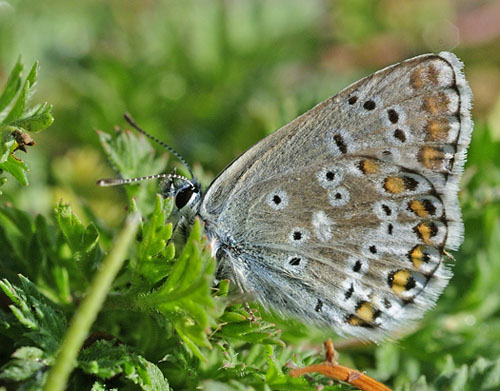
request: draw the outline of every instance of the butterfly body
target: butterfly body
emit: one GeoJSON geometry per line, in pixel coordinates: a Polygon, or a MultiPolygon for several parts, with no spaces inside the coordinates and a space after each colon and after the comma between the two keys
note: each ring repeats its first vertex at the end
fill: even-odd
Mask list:
{"type": "MultiPolygon", "coordinates": [[[[384,69],[353,84],[265,138],[234,161],[215,179],[202,196],[197,185],[192,198],[185,203],[186,193],[179,209],[187,216],[200,216],[218,261],[243,290],[250,293],[265,306],[308,322],[330,327],[340,333],[377,341],[418,318],[434,304],[451,277],[451,272],[444,262],[446,248],[456,250],[463,239],[463,227],[457,193],[472,129],[470,114],[471,93],[461,69],[463,64],[452,54],[445,52],[416,57],[384,69]]],[[[176,199],[180,189],[174,188],[176,199]]]]}

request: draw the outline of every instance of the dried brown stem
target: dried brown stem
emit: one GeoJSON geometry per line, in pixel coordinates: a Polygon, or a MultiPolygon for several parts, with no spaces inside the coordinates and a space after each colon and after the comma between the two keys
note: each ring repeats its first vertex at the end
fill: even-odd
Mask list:
{"type": "Polygon", "coordinates": [[[320,364],[315,364],[302,368],[298,368],[294,369],[289,372],[290,376],[295,377],[314,372],[319,373],[337,380],[345,382],[358,388],[363,391],[391,391],[390,388],[372,378],[356,370],[338,364],[334,361],[335,355],[335,351],[331,339],[329,339],[325,342],[326,354],[326,360],[320,364]]]}

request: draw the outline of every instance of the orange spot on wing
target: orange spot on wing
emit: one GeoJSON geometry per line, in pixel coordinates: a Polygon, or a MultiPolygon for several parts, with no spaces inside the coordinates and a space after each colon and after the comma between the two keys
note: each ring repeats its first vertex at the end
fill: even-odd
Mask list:
{"type": "Polygon", "coordinates": [[[424,218],[426,218],[429,216],[429,212],[426,210],[425,206],[421,201],[417,200],[413,200],[409,202],[409,209],[414,212],[417,216],[424,218]]]}
{"type": "Polygon", "coordinates": [[[410,78],[410,84],[413,88],[417,90],[422,88],[424,86],[423,73],[421,68],[417,68],[411,73],[410,78]]]}
{"type": "Polygon", "coordinates": [[[432,115],[435,115],[439,113],[447,112],[448,110],[449,100],[445,93],[441,92],[441,93],[424,97],[422,103],[422,109],[432,115]]]}
{"type": "Polygon", "coordinates": [[[391,176],[386,178],[384,182],[384,189],[391,193],[396,194],[402,193],[405,189],[405,184],[403,178],[396,176],[391,176]]]}
{"type": "Polygon", "coordinates": [[[438,141],[442,141],[447,139],[450,128],[450,126],[447,120],[443,118],[438,120],[430,120],[427,124],[425,128],[429,139],[438,141]]]}
{"type": "Polygon", "coordinates": [[[369,174],[378,173],[380,169],[380,167],[379,163],[372,159],[366,159],[362,161],[361,161],[359,166],[361,171],[365,174],[369,174]]]}
{"type": "Polygon", "coordinates": [[[425,146],[420,149],[418,156],[419,160],[425,167],[429,169],[434,170],[440,169],[443,165],[444,159],[444,154],[442,149],[428,146],[425,146]]]}

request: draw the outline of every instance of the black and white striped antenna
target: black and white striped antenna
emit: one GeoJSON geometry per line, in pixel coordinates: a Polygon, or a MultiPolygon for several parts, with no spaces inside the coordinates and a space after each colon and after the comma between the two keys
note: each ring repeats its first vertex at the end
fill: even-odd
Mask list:
{"type": "MultiPolygon", "coordinates": [[[[174,173],[168,174],[157,174],[133,178],[105,178],[97,180],[97,185],[103,187],[119,186],[153,179],[180,179],[186,182],[194,189],[196,187],[192,181],[184,176],[176,174],[174,169],[174,173]]],[[[143,130],[135,121],[129,113],[125,113],[124,117],[127,122],[140,133],[149,138],[163,147],[176,156],[185,166],[189,172],[192,179],[194,176],[190,166],[184,158],[170,146],[143,130]]]]}
{"type": "Polygon", "coordinates": [[[179,179],[183,180],[188,183],[189,183],[192,188],[196,188],[192,181],[185,177],[181,175],[175,174],[156,174],[147,176],[132,178],[105,178],[97,180],[97,185],[103,187],[107,187],[124,185],[147,180],[156,179],[179,179]]]}
{"type": "Polygon", "coordinates": [[[125,113],[124,116],[125,120],[134,128],[140,133],[147,137],[166,149],[177,157],[184,165],[187,169],[192,179],[194,176],[192,170],[190,166],[187,162],[180,154],[167,144],[142,129],[135,121],[129,113],[125,113]]]}

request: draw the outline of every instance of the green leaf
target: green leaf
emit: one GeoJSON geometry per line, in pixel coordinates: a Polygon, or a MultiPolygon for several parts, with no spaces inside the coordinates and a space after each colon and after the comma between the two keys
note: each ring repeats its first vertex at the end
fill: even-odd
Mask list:
{"type": "Polygon", "coordinates": [[[69,204],[62,201],[60,201],[55,209],[55,215],[56,219],[76,262],[84,272],[92,272],[102,256],[102,254],[98,245],[99,239],[99,233],[94,223],[90,223],[86,228],[80,220],[73,212],[69,204]]]}
{"type": "Polygon", "coordinates": [[[2,122],[5,125],[9,125],[16,119],[20,118],[24,112],[26,107],[29,95],[30,81],[26,79],[16,101],[7,115],[2,122]]]}
{"type": "Polygon", "coordinates": [[[138,136],[132,132],[128,131],[117,131],[113,136],[103,132],[98,132],[99,139],[110,162],[120,174],[126,177],[135,177],[143,175],[149,175],[162,172],[165,168],[167,160],[164,154],[158,157],[155,156],[155,151],[147,139],[141,135],[138,136]]]}
{"type": "Polygon", "coordinates": [[[54,119],[51,113],[52,105],[45,104],[36,109],[35,113],[29,115],[24,117],[17,120],[11,121],[9,125],[13,127],[23,129],[27,131],[36,133],[41,131],[49,127],[53,123],[54,119]]]}
{"type": "Polygon", "coordinates": [[[31,92],[30,91],[34,86],[36,80],[38,67],[38,63],[35,62],[30,71],[25,81],[16,101],[7,115],[2,122],[3,124],[10,125],[15,120],[22,117],[26,110],[27,103],[31,96],[31,92]]]}
{"type": "Polygon", "coordinates": [[[9,206],[2,206],[0,209],[0,214],[4,216],[15,228],[21,236],[25,243],[34,232],[34,224],[31,217],[29,213],[13,207],[9,206]]]}
{"type": "Polygon", "coordinates": [[[284,343],[280,338],[280,334],[277,330],[274,324],[260,320],[253,321],[249,321],[245,309],[238,312],[228,311],[220,319],[228,323],[220,327],[220,335],[225,338],[237,339],[242,341],[246,341],[252,343],[257,343],[279,345],[285,347],[284,343]],[[241,317],[245,316],[245,320],[241,321],[238,319],[238,315],[241,317]]]}
{"type": "Polygon", "coordinates": [[[2,163],[6,162],[9,157],[14,152],[17,145],[17,143],[15,139],[11,134],[13,130],[14,129],[10,128],[8,129],[3,131],[2,134],[2,141],[0,145],[0,163],[2,163]]]}
{"type": "Polygon", "coordinates": [[[118,376],[122,376],[140,387],[140,389],[148,391],[168,391],[170,388],[167,381],[158,367],[145,359],[130,348],[112,341],[104,341],[100,340],[95,342],[92,346],[82,351],[78,359],[78,367],[87,373],[102,379],[107,379],[118,376]]]}
{"type": "MultiPolygon", "coordinates": [[[[6,108],[18,92],[21,86],[21,75],[23,71],[24,67],[21,61],[21,58],[19,57],[16,63],[11,72],[3,92],[0,96],[0,113],[6,108]]],[[[4,117],[0,117],[0,119],[4,117]]]]}
{"type": "Polygon", "coordinates": [[[138,248],[137,273],[143,277],[147,281],[152,284],[164,278],[172,267],[167,258],[163,257],[163,253],[166,249],[166,246],[172,235],[172,223],[167,223],[166,220],[172,208],[173,199],[165,199],[158,194],[155,201],[155,207],[152,215],[148,221],[142,226],[142,239],[138,248]]]}
{"type": "Polygon", "coordinates": [[[20,348],[13,353],[12,358],[1,370],[0,375],[0,379],[12,381],[22,381],[36,376],[39,371],[40,373],[47,367],[50,360],[47,360],[46,354],[40,348],[24,346],[20,348]]]}
{"type": "MultiPolygon", "coordinates": [[[[98,131],[98,136],[109,161],[116,171],[124,178],[132,178],[155,174],[163,173],[166,167],[167,161],[167,154],[162,154],[157,156],[155,151],[145,137],[136,135],[132,132],[128,131],[118,131],[113,135],[98,131]]],[[[152,206],[155,205],[154,198],[159,186],[153,181],[146,181],[139,184],[132,184],[124,187],[130,199],[135,198],[142,215],[149,215],[152,211],[152,206]]]]}
{"type": "MultiPolygon", "coordinates": [[[[202,360],[206,359],[200,347],[210,347],[208,336],[210,326],[215,324],[214,318],[215,306],[211,293],[211,284],[213,280],[214,262],[204,244],[202,237],[202,228],[198,219],[194,225],[183,251],[168,269],[164,267],[156,271],[157,277],[153,274],[154,270],[143,267],[142,270],[149,270],[148,278],[152,281],[157,281],[159,276],[165,276],[164,272],[168,270],[168,275],[165,282],[153,291],[149,285],[144,286],[132,283],[131,293],[121,296],[116,295],[109,298],[108,303],[112,305],[128,306],[155,314],[160,313],[164,315],[166,320],[172,323],[179,337],[184,343],[188,350],[202,360]]],[[[171,229],[163,225],[164,213],[159,207],[164,202],[158,197],[155,212],[150,222],[146,223],[144,228],[145,236],[142,240],[147,242],[142,249],[147,255],[150,248],[154,248],[152,238],[163,240],[171,236],[171,229]]],[[[146,264],[151,261],[146,259],[140,262],[146,264]]],[[[159,245],[156,250],[162,250],[159,245]]],[[[164,263],[170,262],[164,259],[164,263]]]]}
{"type": "MultiPolygon", "coordinates": [[[[21,79],[21,74],[23,70],[23,66],[19,59],[11,73],[4,90],[0,96],[0,130],[2,138],[0,146],[0,171],[4,171],[10,174],[19,182],[24,186],[28,185],[26,173],[29,169],[19,157],[14,156],[14,152],[19,148],[25,150],[26,146],[33,146],[33,141],[23,132],[27,131],[38,132],[46,128],[52,124],[53,120],[51,112],[52,107],[47,104],[39,105],[29,109],[29,101],[34,91],[34,86],[36,82],[38,63],[35,62],[23,83],[21,79]]],[[[4,178],[0,178],[0,182],[4,182],[4,178]]]]}
{"type": "Polygon", "coordinates": [[[111,389],[106,388],[105,385],[98,381],[96,381],[93,385],[91,389],[91,391],[119,391],[115,388],[111,389]]]}
{"type": "Polygon", "coordinates": [[[28,185],[28,180],[26,174],[28,168],[24,162],[10,154],[5,162],[0,163],[0,169],[9,173],[23,185],[26,186],[28,185]]]}
{"type": "Polygon", "coordinates": [[[66,320],[61,311],[55,304],[51,302],[39,292],[35,285],[22,275],[19,278],[21,283],[20,287],[13,285],[5,279],[0,282],[0,287],[3,291],[13,302],[9,307],[21,325],[26,329],[16,342],[19,343],[25,343],[40,348],[48,354],[54,354],[57,350],[61,339],[66,329],[66,320]]]}

